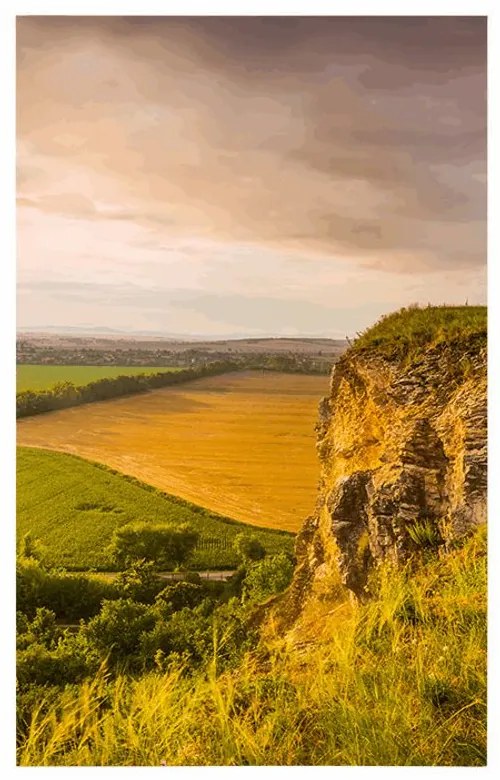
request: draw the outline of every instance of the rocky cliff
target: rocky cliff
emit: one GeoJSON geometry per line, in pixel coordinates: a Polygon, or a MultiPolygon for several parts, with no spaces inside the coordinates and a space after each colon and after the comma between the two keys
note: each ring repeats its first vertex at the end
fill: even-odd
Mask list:
{"type": "Polygon", "coordinates": [[[362,599],[366,594],[368,573],[373,564],[388,559],[401,564],[419,547],[446,547],[486,520],[486,338],[485,330],[422,346],[412,356],[388,353],[375,344],[364,349],[350,348],[333,368],[329,395],[321,401],[317,431],[317,449],[322,467],[316,508],[298,536],[296,546],[297,566],[292,585],[278,610],[288,621],[299,614],[309,597],[320,594],[323,599],[340,582],[362,599]]]}

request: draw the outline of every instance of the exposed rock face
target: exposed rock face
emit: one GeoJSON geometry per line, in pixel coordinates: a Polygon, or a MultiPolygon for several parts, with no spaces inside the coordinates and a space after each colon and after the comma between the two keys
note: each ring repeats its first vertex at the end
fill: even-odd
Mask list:
{"type": "Polygon", "coordinates": [[[475,337],[428,349],[411,365],[370,352],[348,351],[333,368],[330,395],[320,403],[317,448],[321,463],[319,494],[315,512],[306,522],[297,540],[296,551],[298,563],[294,579],[286,600],[286,612],[290,616],[299,612],[306,598],[316,591],[323,590],[333,568],[340,573],[341,581],[359,597],[363,597],[370,567],[377,561],[388,559],[402,564],[421,542],[417,534],[427,534],[434,544],[448,545],[486,519],[486,346],[484,337],[475,337]]]}

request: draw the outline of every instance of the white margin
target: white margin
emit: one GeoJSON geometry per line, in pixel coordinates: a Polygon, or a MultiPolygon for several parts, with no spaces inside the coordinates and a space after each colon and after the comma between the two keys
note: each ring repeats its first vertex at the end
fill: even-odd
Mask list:
{"type": "Polygon", "coordinates": [[[3,779],[16,772],[39,773],[42,777],[110,773],[119,776],[157,771],[160,778],[195,777],[216,780],[241,774],[279,777],[300,776],[312,773],[326,777],[358,777],[369,773],[373,777],[385,778],[387,774],[442,777],[457,773],[469,777],[497,775],[500,770],[500,654],[498,613],[500,605],[500,460],[500,361],[500,259],[496,256],[499,250],[498,141],[500,134],[498,107],[500,63],[497,8],[494,0],[427,0],[400,2],[396,0],[359,0],[355,3],[350,0],[288,0],[284,2],[257,0],[236,3],[151,0],[91,0],[70,2],[66,0],[31,0],[12,2],[6,1],[0,6],[0,52],[2,139],[0,146],[0,211],[2,246],[0,265],[0,352],[4,375],[0,385],[0,492],[3,524],[0,546],[0,600],[2,611],[2,640],[0,644],[1,695],[0,710],[0,764],[3,779]],[[452,767],[448,768],[356,767],[244,767],[156,768],[113,767],[105,768],[15,768],[14,631],[15,467],[15,155],[15,15],[160,15],[223,15],[386,16],[489,15],[489,67],[488,72],[489,156],[488,300],[489,308],[489,447],[489,650],[488,765],[486,769],[452,767]]]}

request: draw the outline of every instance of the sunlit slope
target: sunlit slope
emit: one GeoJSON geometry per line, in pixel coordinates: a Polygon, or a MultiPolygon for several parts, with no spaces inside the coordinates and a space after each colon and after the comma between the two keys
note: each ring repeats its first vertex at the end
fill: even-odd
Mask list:
{"type": "Polygon", "coordinates": [[[18,421],[18,444],[56,449],[77,454],[110,466],[178,496],[236,519],[260,525],[297,531],[314,506],[319,469],[316,457],[314,428],[319,400],[328,390],[328,377],[255,372],[244,372],[198,380],[185,385],[157,390],[145,395],[123,398],[60,411],[18,421]]]}
{"type": "Polygon", "coordinates": [[[45,550],[45,559],[48,564],[83,570],[91,568],[106,570],[115,567],[108,549],[114,529],[132,521],[179,525],[187,522],[200,536],[190,563],[193,568],[231,568],[239,564],[233,545],[235,537],[247,529],[256,536],[270,554],[284,551],[292,552],[294,539],[291,535],[269,529],[254,529],[165,494],[136,480],[69,454],[19,447],[17,453],[17,534],[19,539],[28,531],[40,540],[45,550]]]}

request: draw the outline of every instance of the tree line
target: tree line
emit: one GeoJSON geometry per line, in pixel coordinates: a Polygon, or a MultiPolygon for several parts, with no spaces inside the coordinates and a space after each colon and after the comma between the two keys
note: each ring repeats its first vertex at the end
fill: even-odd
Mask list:
{"type": "Polygon", "coordinates": [[[260,355],[253,359],[249,359],[247,368],[252,369],[273,371],[286,373],[311,374],[326,375],[330,374],[332,368],[333,358],[329,360],[299,355],[280,355],[273,354],[269,355],[260,355]]]}
{"type": "Polygon", "coordinates": [[[29,390],[19,392],[16,397],[16,417],[20,418],[56,410],[133,394],[142,393],[154,389],[179,384],[199,378],[217,375],[240,370],[265,370],[289,373],[316,374],[329,374],[331,367],[330,363],[297,356],[264,355],[257,357],[215,361],[172,372],[160,372],[152,374],[126,375],[92,381],[82,386],[77,386],[68,381],[58,383],[49,389],[37,391],[29,390]]]}
{"type": "Polygon", "coordinates": [[[242,366],[234,361],[219,361],[174,372],[160,372],[152,374],[141,374],[134,376],[123,375],[113,378],[105,378],[91,382],[83,386],[75,386],[71,381],[59,382],[52,388],[46,390],[36,391],[29,390],[18,393],[16,397],[16,414],[18,418],[75,406],[96,401],[100,401],[127,395],[146,392],[153,389],[174,385],[199,378],[216,375],[238,370],[242,366]]]}

